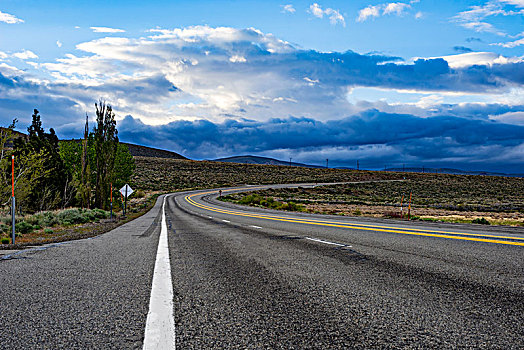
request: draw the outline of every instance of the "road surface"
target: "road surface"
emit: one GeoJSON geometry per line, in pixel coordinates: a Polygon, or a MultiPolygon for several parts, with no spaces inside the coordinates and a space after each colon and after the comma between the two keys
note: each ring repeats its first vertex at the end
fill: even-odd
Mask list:
{"type": "Polygon", "coordinates": [[[172,338],[178,349],[237,348],[296,348],[455,348],[459,347],[517,349],[524,348],[524,233],[523,229],[411,222],[289,213],[242,207],[218,201],[215,190],[176,194],[160,199],[148,214],[99,237],[24,252],[0,259],[0,325],[0,348],[142,348],[159,337],[172,338]],[[155,324],[153,308],[166,308],[173,327],[155,324]],[[161,256],[163,221],[166,255],[161,256]],[[169,270],[161,269],[162,262],[168,264],[169,270]]]}

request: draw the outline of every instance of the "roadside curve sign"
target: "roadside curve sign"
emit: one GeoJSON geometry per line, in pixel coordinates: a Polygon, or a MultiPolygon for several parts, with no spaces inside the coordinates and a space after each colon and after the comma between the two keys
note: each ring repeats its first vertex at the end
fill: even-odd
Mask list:
{"type": "Polygon", "coordinates": [[[134,192],[132,188],[127,184],[123,186],[119,191],[124,197],[128,197],[129,196],[134,192]]]}

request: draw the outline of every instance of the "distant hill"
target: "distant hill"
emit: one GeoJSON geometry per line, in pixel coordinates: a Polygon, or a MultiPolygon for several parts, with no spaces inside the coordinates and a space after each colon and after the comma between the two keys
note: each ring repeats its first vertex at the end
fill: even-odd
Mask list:
{"type": "MultiPolygon", "coordinates": [[[[132,156],[137,156],[153,158],[181,159],[184,160],[189,159],[179,154],[171,151],[169,151],[155,148],[133,144],[124,142],[120,142],[128,147],[129,151],[132,156]]],[[[60,140],[63,141],[71,141],[81,143],[83,139],[73,139],[69,140],[60,140]]]]}
{"type": "Polygon", "coordinates": [[[133,156],[138,156],[154,158],[159,158],[180,159],[189,159],[179,154],[171,151],[169,151],[155,148],[144,146],[129,143],[121,142],[123,144],[127,145],[130,153],[133,156]]]}
{"type": "Polygon", "coordinates": [[[324,168],[319,166],[293,162],[285,161],[278,160],[273,158],[264,157],[248,155],[243,156],[236,156],[217,159],[210,161],[219,162],[224,162],[237,163],[248,164],[269,165],[292,166],[312,168],[324,168]]]}

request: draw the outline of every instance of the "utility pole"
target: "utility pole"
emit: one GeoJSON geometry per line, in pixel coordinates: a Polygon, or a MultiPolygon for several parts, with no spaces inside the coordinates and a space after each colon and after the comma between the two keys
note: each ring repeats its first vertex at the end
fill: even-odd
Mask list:
{"type": "Polygon", "coordinates": [[[289,161],[289,165],[291,168],[292,164],[291,166],[292,162],[292,158],[290,156],[289,161]]]}
{"type": "Polygon", "coordinates": [[[326,170],[328,167],[328,159],[326,159],[326,170]]]}
{"type": "Polygon", "coordinates": [[[14,160],[15,156],[13,154],[12,157],[12,243],[14,246],[15,242],[15,203],[14,184],[15,184],[14,179],[14,160]]]}
{"type": "Polygon", "coordinates": [[[425,168],[426,167],[422,166],[422,172],[425,173],[425,168]]]}
{"type": "Polygon", "coordinates": [[[357,159],[357,165],[356,163],[357,167],[357,170],[359,170],[359,162],[357,159]]]}

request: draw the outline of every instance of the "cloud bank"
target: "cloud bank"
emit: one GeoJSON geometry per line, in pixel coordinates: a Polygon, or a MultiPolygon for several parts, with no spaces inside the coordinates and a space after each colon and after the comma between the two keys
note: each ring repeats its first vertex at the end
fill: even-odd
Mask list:
{"type": "Polygon", "coordinates": [[[349,165],[359,158],[368,168],[381,168],[385,164],[439,165],[450,164],[461,164],[465,169],[504,169],[518,172],[524,159],[524,126],[516,126],[484,120],[474,120],[450,116],[419,118],[411,115],[383,113],[377,110],[369,110],[350,117],[324,122],[308,118],[271,119],[265,122],[250,120],[226,120],[220,123],[214,123],[205,120],[172,122],[161,126],[150,126],[128,115],[119,125],[120,138],[154,146],[172,149],[195,158],[208,159],[231,155],[251,154],[268,155],[284,159],[291,157],[298,161],[321,164],[328,158],[333,165],[349,165]]]}
{"type": "MultiPolygon", "coordinates": [[[[206,158],[244,153],[256,153],[313,162],[317,159],[367,159],[377,163],[399,161],[456,162],[462,164],[514,167],[515,159],[522,162],[522,115],[524,103],[524,60],[520,57],[506,57],[492,53],[467,52],[467,48],[458,47],[459,55],[408,60],[383,54],[361,54],[354,52],[322,52],[304,49],[253,28],[241,29],[222,27],[195,26],[184,28],[150,30],[147,36],[136,38],[112,36],[79,43],[74,51],[53,62],[45,62],[29,51],[0,53],[0,114],[5,125],[15,116],[26,126],[33,108],[40,110],[46,125],[53,126],[61,137],[80,137],[86,112],[92,112],[94,103],[100,96],[112,104],[118,116],[133,115],[119,122],[123,140],[176,150],[189,157],[206,158]],[[21,60],[34,69],[17,69],[15,59],[21,60]],[[355,98],[358,91],[368,94],[355,98]]],[[[318,6],[323,16],[330,16],[327,12],[318,6]]],[[[392,6],[390,14],[398,14],[392,6]]]]}

